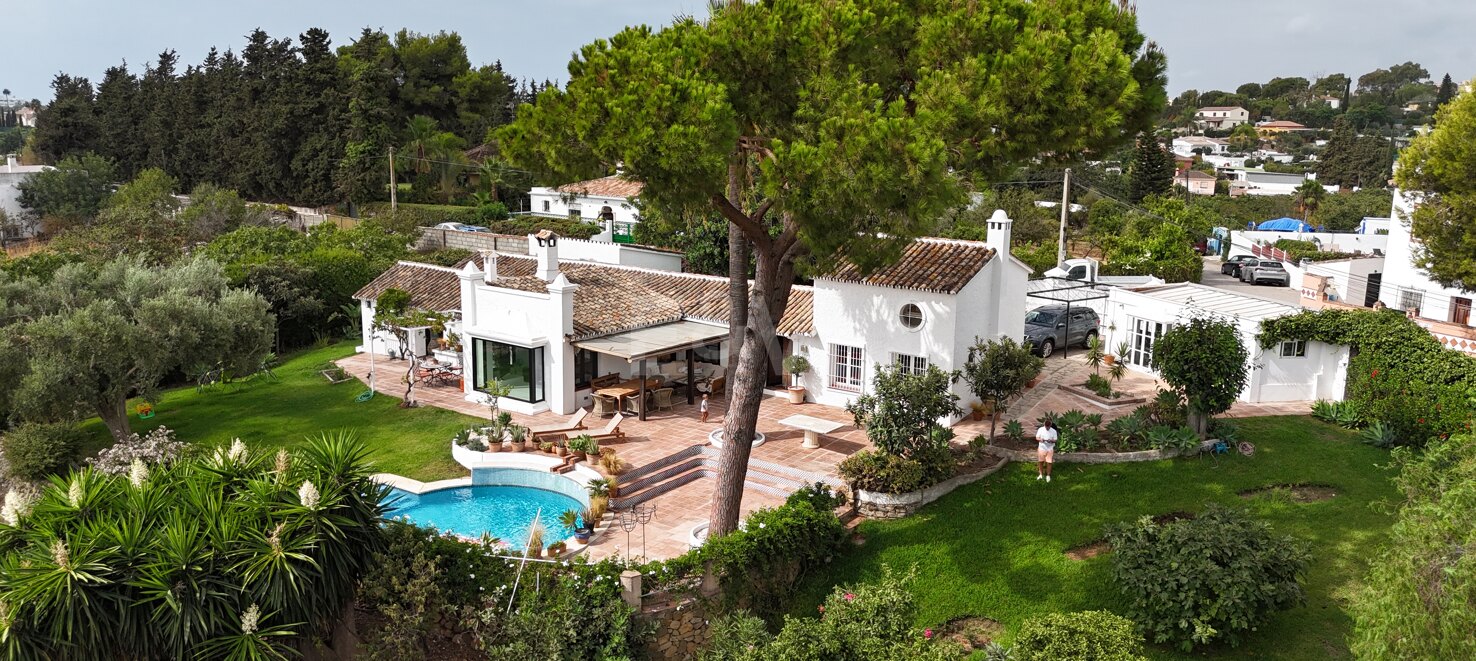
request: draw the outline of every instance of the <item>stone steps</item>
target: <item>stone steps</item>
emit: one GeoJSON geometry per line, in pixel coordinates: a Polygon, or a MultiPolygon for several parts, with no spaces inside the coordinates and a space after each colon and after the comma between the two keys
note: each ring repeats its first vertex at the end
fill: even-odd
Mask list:
{"type": "MultiPolygon", "coordinates": [[[[612,500],[612,505],[618,508],[629,507],[669,492],[699,479],[716,478],[720,457],[720,450],[709,446],[693,446],[646,465],[621,477],[621,496],[612,500]]],[[[843,485],[837,477],[814,473],[758,459],[750,459],[744,482],[745,489],[783,498],[803,487],[819,482],[835,487],[843,485]]]]}

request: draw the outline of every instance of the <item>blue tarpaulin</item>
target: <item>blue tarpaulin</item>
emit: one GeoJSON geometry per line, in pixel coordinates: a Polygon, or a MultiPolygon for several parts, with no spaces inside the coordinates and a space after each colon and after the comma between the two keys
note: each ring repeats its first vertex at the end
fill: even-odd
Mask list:
{"type": "Polygon", "coordinates": [[[1308,232],[1312,231],[1312,227],[1300,220],[1287,217],[1264,221],[1259,224],[1257,230],[1280,231],[1291,231],[1308,232]]]}

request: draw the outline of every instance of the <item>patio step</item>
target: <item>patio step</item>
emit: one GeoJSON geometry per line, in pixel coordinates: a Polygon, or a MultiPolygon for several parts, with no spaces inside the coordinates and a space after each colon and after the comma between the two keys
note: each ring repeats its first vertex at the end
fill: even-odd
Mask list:
{"type": "MultiPolygon", "coordinates": [[[[651,463],[623,476],[621,491],[624,495],[613,500],[616,507],[628,507],[649,500],[699,479],[716,477],[720,459],[719,450],[708,446],[693,446],[651,463]]],[[[818,474],[758,459],[751,459],[745,477],[745,489],[780,497],[785,497],[803,487],[819,482],[834,486],[841,486],[841,481],[833,476],[818,474]]]]}

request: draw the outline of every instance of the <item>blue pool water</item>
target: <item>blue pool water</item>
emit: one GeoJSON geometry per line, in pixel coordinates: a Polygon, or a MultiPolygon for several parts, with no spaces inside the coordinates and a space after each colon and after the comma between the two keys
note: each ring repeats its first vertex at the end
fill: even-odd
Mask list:
{"type": "Polygon", "coordinates": [[[469,537],[479,537],[485,532],[516,548],[526,543],[530,525],[541,509],[540,522],[545,531],[543,545],[567,539],[574,533],[558,521],[558,516],[567,510],[579,511],[583,505],[571,497],[548,490],[516,486],[471,486],[433,491],[419,496],[393,488],[387,501],[391,507],[388,517],[408,517],[412,522],[469,537]]]}

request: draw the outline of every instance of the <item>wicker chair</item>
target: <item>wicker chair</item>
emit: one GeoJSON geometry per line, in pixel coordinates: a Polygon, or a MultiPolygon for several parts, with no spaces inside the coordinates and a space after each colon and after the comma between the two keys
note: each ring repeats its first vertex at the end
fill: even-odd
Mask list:
{"type": "Polygon", "coordinates": [[[659,411],[672,409],[673,405],[672,400],[673,392],[673,388],[668,387],[655,390],[653,394],[654,398],[654,408],[659,411]]]}
{"type": "Polygon", "coordinates": [[[594,415],[601,417],[608,417],[614,415],[618,412],[619,404],[617,398],[601,395],[596,395],[593,397],[594,407],[594,415]]]}
{"type": "Polygon", "coordinates": [[[626,397],[626,410],[633,414],[639,415],[648,412],[646,401],[638,394],[632,395],[626,397]]]}

